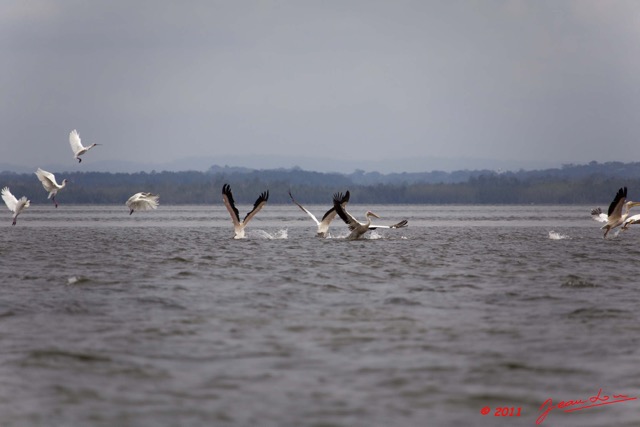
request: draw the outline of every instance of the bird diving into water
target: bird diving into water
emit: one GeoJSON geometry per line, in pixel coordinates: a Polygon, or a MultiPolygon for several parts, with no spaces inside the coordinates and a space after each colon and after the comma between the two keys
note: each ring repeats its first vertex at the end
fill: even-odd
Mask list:
{"type": "Polygon", "coordinates": [[[227,184],[223,184],[222,191],[223,201],[231,217],[234,227],[234,239],[241,239],[245,237],[245,228],[248,223],[266,204],[268,200],[269,194],[268,190],[260,194],[255,202],[252,210],[247,214],[243,220],[240,220],[239,212],[235,205],[230,186],[227,184]]]}
{"type": "Polygon", "coordinates": [[[11,212],[13,212],[13,220],[12,225],[16,225],[16,221],[19,214],[30,206],[30,201],[24,196],[18,199],[11,193],[8,187],[4,187],[0,193],[6,205],[11,212]]]}
{"type": "Polygon", "coordinates": [[[640,202],[627,201],[627,187],[623,187],[618,190],[608,209],[608,213],[604,214],[600,207],[596,208],[591,211],[592,218],[597,221],[607,223],[600,228],[605,230],[603,237],[605,239],[609,231],[619,226],[624,224],[623,230],[630,224],[625,222],[628,220],[630,210],[632,207],[640,205],[640,202]]]}
{"type": "Polygon", "coordinates": [[[45,190],[49,192],[48,198],[52,199],[53,202],[56,208],[58,207],[58,203],[56,202],[55,197],[59,191],[65,187],[68,181],[67,179],[63,179],[62,184],[57,184],[54,174],[38,168],[35,173],[42,184],[45,190]]]}
{"type": "Polygon", "coordinates": [[[151,193],[144,192],[140,192],[135,194],[128,199],[125,204],[130,210],[130,215],[137,211],[144,211],[153,209],[157,209],[159,202],[159,196],[151,193]]]}
{"type": "Polygon", "coordinates": [[[381,217],[370,211],[365,212],[366,222],[360,222],[343,208],[341,202],[341,196],[339,193],[334,195],[333,201],[335,210],[340,217],[348,226],[351,232],[347,239],[352,240],[358,239],[364,235],[367,231],[379,228],[391,229],[394,228],[402,228],[407,226],[408,222],[407,220],[403,220],[393,225],[388,226],[384,225],[378,225],[372,224],[371,218],[379,218],[381,217]]]}
{"type": "MultiPolygon", "coordinates": [[[[337,214],[335,207],[333,207],[326,212],[323,216],[321,222],[308,210],[296,201],[292,194],[289,190],[289,195],[293,203],[295,204],[310,217],[316,223],[317,227],[317,237],[327,237],[328,233],[329,227],[331,223],[337,214]]],[[[350,196],[349,190],[343,196],[341,192],[336,194],[340,199],[340,203],[343,209],[344,209],[349,200],[350,196]]]]}
{"type": "Polygon", "coordinates": [[[85,147],[82,144],[78,132],[74,129],[69,136],[69,140],[71,148],[74,154],[74,157],[79,163],[83,160],[79,157],[84,154],[92,148],[101,144],[94,143],[89,146],[85,147]]]}

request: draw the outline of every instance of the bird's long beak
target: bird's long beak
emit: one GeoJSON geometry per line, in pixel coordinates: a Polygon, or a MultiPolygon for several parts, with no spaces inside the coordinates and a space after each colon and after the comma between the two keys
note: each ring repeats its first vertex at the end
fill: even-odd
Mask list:
{"type": "Polygon", "coordinates": [[[375,218],[380,219],[380,217],[376,214],[372,212],[369,212],[369,215],[375,217],[375,218]]]}

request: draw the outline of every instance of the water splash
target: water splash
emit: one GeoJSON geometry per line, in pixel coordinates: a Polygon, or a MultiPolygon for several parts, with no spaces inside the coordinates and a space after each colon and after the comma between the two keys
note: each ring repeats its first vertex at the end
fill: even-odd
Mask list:
{"type": "Polygon", "coordinates": [[[82,276],[72,276],[67,279],[67,284],[69,285],[73,285],[85,283],[90,282],[90,279],[86,277],[82,276]]]}
{"type": "Polygon", "coordinates": [[[288,239],[288,231],[287,229],[283,229],[273,233],[269,233],[263,230],[255,230],[254,233],[258,238],[273,240],[282,239],[288,239]]]}
{"type": "Polygon", "coordinates": [[[548,235],[550,240],[557,240],[570,239],[570,237],[557,232],[552,230],[553,231],[549,231],[548,235]]]}

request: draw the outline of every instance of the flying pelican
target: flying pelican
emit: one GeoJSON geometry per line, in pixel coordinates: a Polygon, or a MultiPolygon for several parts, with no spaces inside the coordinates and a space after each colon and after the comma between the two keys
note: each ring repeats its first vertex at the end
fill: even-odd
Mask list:
{"type": "Polygon", "coordinates": [[[130,210],[130,215],[134,213],[134,211],[144,211],[152,209],[156,209],[159,203],[159,197],[160,196],[145,192],[140,192],[135,194],[128,199],[125,204],[130,210]]]}
{"type": "Polygon", "coordinates": [[[629,212],[632,207],[640,205],[640,202],[626,201],[627,193],[627,187],[623,187],[618,190],[608,209],[608,214],[606,215],[602,212],[600,208],[593,209],[591,213],[593,219],[600,222],[607,222],[600,228],[605,230],[603,238],[605,238],[610,230],[624,224],[629,215],[629,212]]]}
{"type": "MultiPolygon", "coordinates": [[[[333,220],[337,213],[334,207],[328,210],[323,216],[320,222],[310,211],[305,208],[295,200],[290,191],[289,190],[289,195],[293,203],[294,203],[310,217],[316,223],[317,227],[317,237],[325,237],[328,235],[328,231],[330,224],[333,220]]],[[[344,209],[349,200],[350,196],[349,190],[343,196],[342,193],[337,193],[340,199],[340,203],[343,209],[344,209]]]]}
{"type": "Polygon", "coordinates": [[[403,220],[396,224],[389,226],[371,224],[371,217],[377,218],[381,218],[371,211],[367,211],[364,216],[368,219],[364,223],[360,222],[349,213],[342,207],[340,194],[334,194],[333,203],[334,203],[334,207],[337,213],[348,226],[351,232],[347,239],[352,240],[362,237],[367,231],[376,229],[377,228],[384,228],[388,229],[395,228],[402,228],[407,226],[407,220],[403,220]]]}
{"type": "Polygon", "coordinates": [[[8,187],[4,187],[1,191],[2,198],[10,211],[14,212],[12,225],[16,225],[16,220],[19,214],[24,210],[30,206],[30,201],[24,196],[18,200],[10,191],[8,187]]]}
{"type": "Polygon", "coordinates": [[[42,184],[45,190],[49,191],[48,198],[51,198],[57,209],[58,205],[55,199],[57,192],[65,187],[68,181],[67,178],[63,180],[60,186],[56,181],[54,174],[50,173],[39,168],[35,173],[42,184]]]}
{"type": "Polygon", "coordinates": [[[235,231],[234,239],[240,239],[245,237],[245,233],[244,230],[249,221],[262,209],[267,202],[269,196],[269,192],[268,190],[260,194],[255,203],[252,210],[245,216],[244,220],[240,220],[239,212],[235,205],[230,186],[228,184],[224,184],[222,189],[223,201],[231,216],[232,221],[234,225],[234,233],[235,231]]]}
{"type": "Polygon", "coordinates": [[[84,154],[92,148],[101,144],[93,143],[92,145],[85,147],[82,144],[78,132],[74,129],[69,136],[69,140],[71,148],[74,154],[74,157],[79,163],[83,160],[79,157],[84,154]]]}

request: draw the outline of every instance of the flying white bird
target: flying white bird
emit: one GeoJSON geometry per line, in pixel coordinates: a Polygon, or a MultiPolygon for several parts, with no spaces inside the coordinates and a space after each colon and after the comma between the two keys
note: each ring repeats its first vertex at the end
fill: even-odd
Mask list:
{"type": "Polygon", "coordinates": [[[159,203],[159,197],[160,196],[145,192],[140,192],[135,194],[128,199],[125,204],[130,210],[130,215],[134,213],[134,211],[144,211],[152,209],[156,209],[159,203]]]}
{"type": "Polygon", "coordinates": [[[625,223],[629,216],[629,212],[632,207],[640,205],[640,202],[626,201],[627,193],[627,187],[623,187],[618,190],[608,209],[608,215],[604,214],[599,207],[592,210],[591,213],[593,219],[600,222],[605,222],[607,223],[600,228],[605,230],[603,237],[605,239],[609,231],[625,223]]]}
{"type": "Polygon", "coordinates": [[[231,217],[234,227],[234,233],[235,231],[234,239],[240,239],[245,237],[245,232],[244,230],[249,221],[262,209],[267,202],[269,196],[269,192],[268,190],[260,194],[255,203],[252,210],[245,216],[244,220],[240,220],[239,212],[235,205],[229,184],[224,184],[222,189],[223,201],[231,217]]]}
{"type": "Polygon", "coordinates": [[[92,148],[101,144],[94,143],[89,146],[85,147],[82,144],[78,132],[74,129],[69,136],[69,140],[71,148],[74,154],[74,157],[79,163],[83,160],[79,157],[84,154],[92,148]]]}
{"type": "Polygon", "coordinates": [[[371,218],[374,217],[379,219],[381,217],[370,211],[365,212],[366,222],[360,222],[342,207],[340,194],[335,194],[333,200],[335,210],[340,217],[348,226],[352,233],[346,239],[353,240],[362,237],[367,231],[379,228],[391,229],[392,228],[402,228],[407,226],[407,220],[403,220],[396,224],[388,226],[384,225],[376,225],[371,223],[371,218]]]}
{"type": "MultiPolygon", "coordinates": [[[[321,222],[308,210],[296,201],[292,195],[290,190],[289,195],[293,203],[294,203],[303,211],[310,216],[312,220],[316,223],[317,227],[317,237],[326,237],[328,234],[328,230],[331,223],[337,214],[337,213],[334,207],[328,210],[323,216],[321,222]]],[[[343,197],[342,193],[336,193],[340,198],[340,203],[343,209],[344,209],[349,200],[350,194],[348,190],[343,197]]]]}
{"type": "Polygon", "coordinates": [[[8,187],[4,187],[0,193],[8,209],[14,213],[12,225],[16,225],[16,221],[19,214],[30,206],[30,201],[24,196],[18,200],[10,191],[8,187]]]}
{"type": "Polygon", "coordinates": [[[53,203],[57,209],[58,205],[55,199],[57,192],[65,187],[68,181],[67,178],[63,180],[60,186],[56,181],[54,174],[50,173],[39,168],[35,173],[42,184],[45,190],[49,192],[48,198],[52,199],[53,203]]]}

